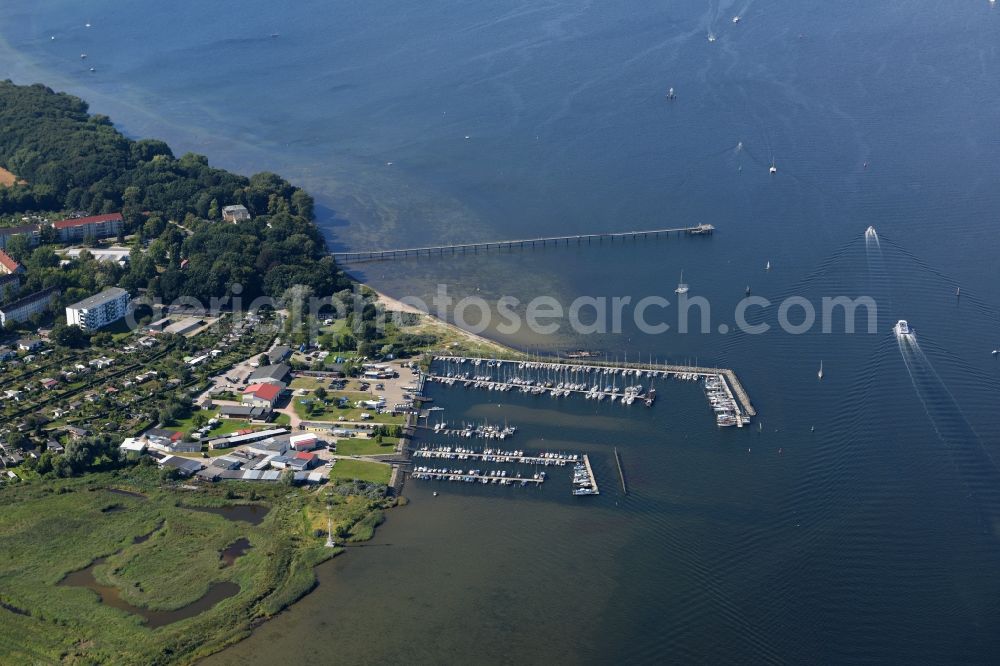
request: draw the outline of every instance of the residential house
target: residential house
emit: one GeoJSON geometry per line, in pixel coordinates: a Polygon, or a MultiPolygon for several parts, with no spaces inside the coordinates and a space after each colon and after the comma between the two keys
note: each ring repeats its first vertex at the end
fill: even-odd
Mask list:
{"type": "Polygon", "coordinates": [[[10,275],[23,273],[25,268],[14,259],[2,249],[0,249],[0,274],[10,275]]]}
{"type": "Polygon", "coordinates": [[[237,204],[238,205],[230,205],[223,207],[222,212],[223,220],[227,222],[238,223],[238,222],[250,220],[251,216],[248,210],[245,206],[237,204]]]}

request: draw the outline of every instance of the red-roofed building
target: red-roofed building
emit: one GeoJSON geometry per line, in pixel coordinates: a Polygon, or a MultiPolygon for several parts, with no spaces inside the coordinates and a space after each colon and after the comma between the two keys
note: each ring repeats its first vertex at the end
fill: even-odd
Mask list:
{"type": "Polygon", "coordinates": [[[282,387],[276,384],[267,383],[251,384],[243,391],[242,400],[242,404],[263,407],[267,409],[273,409],[282,391],[282,387]]]}
{"type": "Polygon", "coordinates": [[[51,225],[57,232],[61,241],[66,242],[78,241],[88,237],[97,239],[115,237],[122,231],[123,219],[120,213],[102,215],[67,219],[55,222],[51,225]]]}
{"type": "Polygon", "coordinates": [[[295,454],[294,459],[304,461],[306,469],[311,469],[319,465],[322,461],[316,454],[308,452],[299,452],[295,454]]]}
{"type": "Polygon", "coordinates": [[[15,260],[2,249],[0,249],[0,274],[15,274],[24,272],[24,268],[15,260]]]}

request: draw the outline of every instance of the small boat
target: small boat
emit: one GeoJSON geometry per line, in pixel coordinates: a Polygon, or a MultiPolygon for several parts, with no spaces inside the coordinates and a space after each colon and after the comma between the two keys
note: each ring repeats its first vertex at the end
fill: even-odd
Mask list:
{"type": "Polygon", "coordinates": [[[908,336],[913,335],[913,331],[908,325],[908,321],[900,319],[894,326],[893,331],[897,337],[908,336]]]}
{"type": "Polygon", "coordinates": [[[433,494],[434,497],[436,497],[440,494],[436,491],[434,491],[433,494]]]}
{"type": "Polygon", "coordinates": [[[89,22],[85,24],[86,29],[91,27],[91,22],[90,24],[89,22]]]}
{"type": "Polygon", "coordinates": [[[737,15],[732,17],[732,23],[737,24],[739,23],[741,19],[740,16],[737,15]]]}
{"type": "Polygon", "coordinates": [[[96,68],[94,67],[92,67],[88,70],[91,72],[96,72],[96,68]]]}
{"type": "Polygon", "coordinates": [[[81,59],[86,59],[88,57],[86,53],[82,53],[80,56],[81,59]]]}
{"type": "Polygon", "coordinates": [[[996,356],[1000,355],[1000,349],[994,349],[992,352],[993,357],[994,356],[996,356]]]}
{"type": "Polygon", "coordinates": [[[717,38],[716,37],[714,33],[709,33],[708,36],[708,41],[711,43],[715,42],[717,38]]]}
{"type": "Polygon", "coordinates": [[[956,298],[960,298],[961,291],[959,286],[956,289],[956,298]]]}
{"type": "Polygon", "coordinates": [[[666,96],[668,100],[674,100],[676,97],[676,95],[673,87],[670,87],[668,91],[666,96]]]}
{"type": "Polygon", "coordinates": [[[680,294],[686,294],[689,290],[689,286],[683,282],[683,268],[680,275],[680,280],[676,289],[675,288],[675,293],[680,294]]]}
{"type": "Polygon", "coordinates": [[[747,285],[745,291],[745,295],[748,296],[751,294],[751,289],[749,285],[747,285]]]}
{"type": "Polygon", "coordinates": [[[777,169],[773,159],[769,168],[769,172],[772,176],[773,175],[777,173],[777,169]]]}
{"type": "Polygon", "coordinates": [[[769,260],[766,263],[765,269],[766,271],[770,271],[771,269],[771,264],[769,260]]]}
{"type": "Polygon", "coordinates": [[[817,375],[819,379],[822,379],[824,375],[823,366],[823,362],[821,359],[821,361],[817,375]]]}

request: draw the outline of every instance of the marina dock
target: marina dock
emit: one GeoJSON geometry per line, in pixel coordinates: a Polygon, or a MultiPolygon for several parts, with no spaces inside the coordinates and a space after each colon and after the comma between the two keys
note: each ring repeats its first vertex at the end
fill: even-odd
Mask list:
{"type": "Polygon", "coordinates": [[[426,376],[426,380],[449,384],[459,383],[467,387],[504,391],[515,390],[536,395],[548,394],[555,398],[575,394],[599,400],[608,399],[630,405],[638,401],[651,408],[656,397],[652,383],[658,378],[671,378],[685,380],[703,380],[714,388],[710,400],[714,410],[731,413],[732,418],[719,420],[719,425],[745,426],[756,413],[747,393],[732,369],[662,364],[612,363],[591,360],[561,359],[540,361],[518,361],[437,355],[432,360],[445,364],[444,371],[431,369],[426,376]],[[644,393],[640,382],[647,380],[651,383],[644,393]]]}
{"type": "MultiPolygon", "coordinates": [[[[528,454],[519,450],[484,449],[480,451],[460,447],[444,446],[424,446],[412,452],[412,459],[422,459],[474,461],[478,463],[509,464],[523,464],[539,467],[572,465],[572,495],[599,495],[598,485],[587,455],[547,452],[528,454]]],[[[519,485],[523,487],[532,484],[541,485],[548,477],[547,472],[541,470],[528,476],[518,476],[521,472],[514,472],[509,476],[505,470],[461,469],[446,467],[433,467],[423,464],[412,466],[411,479],[504,485],[519,485]]]]}
{"type": "Polygon", "coordinates": [[[335,261],[340,264],[423,256],[441,256],[462,253],[507,249],[544,247],[555,245],[569,246],[574,243],[578,245],[607,242],[613,243],[617,240],[639,240],[654,239],[675,234],[701,236],[714,234],[715,227],[710,224],[699,224],[693,226],[657,229],[571,235],[470,243],[449,244],[421,247],[342,252],[332,252],[335,261]]]}
{"type": "Polygon", "coordinates": [[[588,455],[584,454],[582,463],[577,463],[574,470],[574,486],[573,495],[599,495],[599,489],[588,455]]]}

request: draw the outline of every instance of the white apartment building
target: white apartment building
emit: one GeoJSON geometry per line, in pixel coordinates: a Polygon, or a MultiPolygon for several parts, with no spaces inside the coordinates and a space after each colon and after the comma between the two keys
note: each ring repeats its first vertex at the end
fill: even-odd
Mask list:
{"type": "Polygon", "coordinates": [[[97,294],[66,307],[66,317],[68,325],[76,325],[87,331],[93,331],[112,323],[122,318],[126,315],[130,301],[129,293],[125,290],[117,287],[111,287],[97,294]]]}

